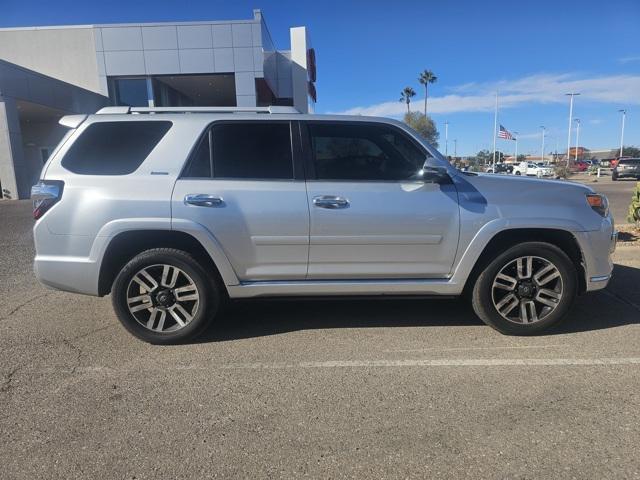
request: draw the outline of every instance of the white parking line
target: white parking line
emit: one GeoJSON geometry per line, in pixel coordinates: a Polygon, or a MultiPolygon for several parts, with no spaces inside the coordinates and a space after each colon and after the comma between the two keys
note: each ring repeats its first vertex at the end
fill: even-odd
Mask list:
{"type": "Polygon", "coordinates": [[[389,350],[384,350],[385,353],[397,353],[420,352],[447,351],[457,351],[480,350],[509,349],[534,349],[557,348],[565,348],[570,345],[565,344],[559,344],[555,345],[534,345],[512,346],[500,346],[478,347],[451,347],[437,348],[439,347],[431,348],[411,349],[389,350]]]}
{"type": "Polygon", "coordinates": [[[264,363],[230,364],[219,366],[224,369],[266,369],[301,368],[360,368],[383,367],[454,367],[477,366],[598,366],[621,365],[640,365],[640,357],[624,357],[620,358],[561,358],[499,359],[450,359],[384,360],[346,360],[315,362],[281,363],[264,363]]]}
{"type": "MultiPolygon", "coordinates": [[[[318,369],[337,368],[378,368],[401,367],[458,367],[543,366],[611,366],[640,365],[640,357],[621,357],[619,358],[549,358],[473,359],[433,359],[403,360],[345,360],[310,362],[255,362],[251,363],[205,364],[170,366],[109,367],[105,366],[87,366],[75,368],[75,373],[82,373],[92,375],[116,375],[124,373],[186,371],[245,370],[318,369]]],[[[48,368],[42,371],[49,373],[57,369],[48,368]]]]}

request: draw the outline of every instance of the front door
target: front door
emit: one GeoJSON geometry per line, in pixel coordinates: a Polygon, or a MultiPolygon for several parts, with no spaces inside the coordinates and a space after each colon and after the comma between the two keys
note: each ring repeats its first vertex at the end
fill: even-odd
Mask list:
{"type": "Polygon", "coordinates": [[[421,175],[422,169],[429,154],[412,138],[400,128],[383,123],[318,121],[306,123],[306,147],[310,179],[307,183],[307,197],[310,213],[310,241],[308,279],[355,279],[442,278],[450,274],[457,248],[459,229],[459,209],[456,189],[452,183],[431,183],[423,181],[421,175]]]}
{"type": "Polygon", "coordinates": [[[192,220],[206,227],[220,244],[241,281],[282,280],[305,279],[307,269],[309,220],[305,186],[301,171],[295,168],[290,121],[234,121],[216,123],[207,131],[194,151],[185,170],[175,186],[172,201],[172,217],[192,220]]]}

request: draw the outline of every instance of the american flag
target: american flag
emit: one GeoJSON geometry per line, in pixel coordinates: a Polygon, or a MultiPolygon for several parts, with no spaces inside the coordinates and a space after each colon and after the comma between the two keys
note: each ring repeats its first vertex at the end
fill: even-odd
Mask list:
{"type": "Polygon", "coordinates": [[[514,138],[512,134],[502,125],[500,125],[499,130],[498,137],[501,138],[509,140],[514,140],[514,138]]]}

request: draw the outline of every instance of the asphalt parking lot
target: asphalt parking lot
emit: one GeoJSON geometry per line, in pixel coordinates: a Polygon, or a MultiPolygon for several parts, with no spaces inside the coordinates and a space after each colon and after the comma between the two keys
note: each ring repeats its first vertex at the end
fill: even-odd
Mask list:
{"type": "Polygon", "coordinates": [[[618,248],[614,278],[607,290],[579,298],[569,320],[547,335],[530,338],[505,337],[481,324],[463,302],[450,300],[255,302],[234,306],[198,344],[158,348],[139,342],[122,329],[111,310],[110,299],[79,296],[45,289],[36,283],[31,270],[32,252],[30,202],[0,202],[0,478],[247,478],[640,478],[640,294],[640,248],[618,248]]]}

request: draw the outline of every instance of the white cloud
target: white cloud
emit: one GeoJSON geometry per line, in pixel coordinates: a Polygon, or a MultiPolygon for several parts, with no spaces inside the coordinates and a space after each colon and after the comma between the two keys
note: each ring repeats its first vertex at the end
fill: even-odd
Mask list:
{"type": "Polygon", "coordinates": [[[618,58],[618,62],[623,64],[632,62],[636,62],[640,61],[640,56],[627,56],[629,57],[624,57],[618,58]]]}
{"type": "Polygon", "coordinates": [[[542,133],[540,130],[539,132],[522,134],[517,135],[517,137],[519,140],[528,139],[532,139],[541,138],[542,133]]]}
{"type": "MultiPolygon", "coordinates": [[[[500,109],[509,108],[527,104],[566,103],[565,92],[581,92],[581,101],[588,102],[610,103],[627,105],[640,103],[640,75],[621,75],[581,78],[574,74],[539,74],[525,77],[516,80],[480,83],[468,83],[451,88],[451,93],[444,96],[429,96],[429,112],[434,113],[447,113],[485,111],[493,110],[495,103],[495,91],[499,91],[500,109]]],[[[406,104],[395,101],[389,101],[373,105],[355,107],[339,113],[357,115],[390,116],[401,116],[406,110],[406,104]]],[[[420,109],[424,98],[414,98],[413,103],[416,109],[420,109]]]]}

